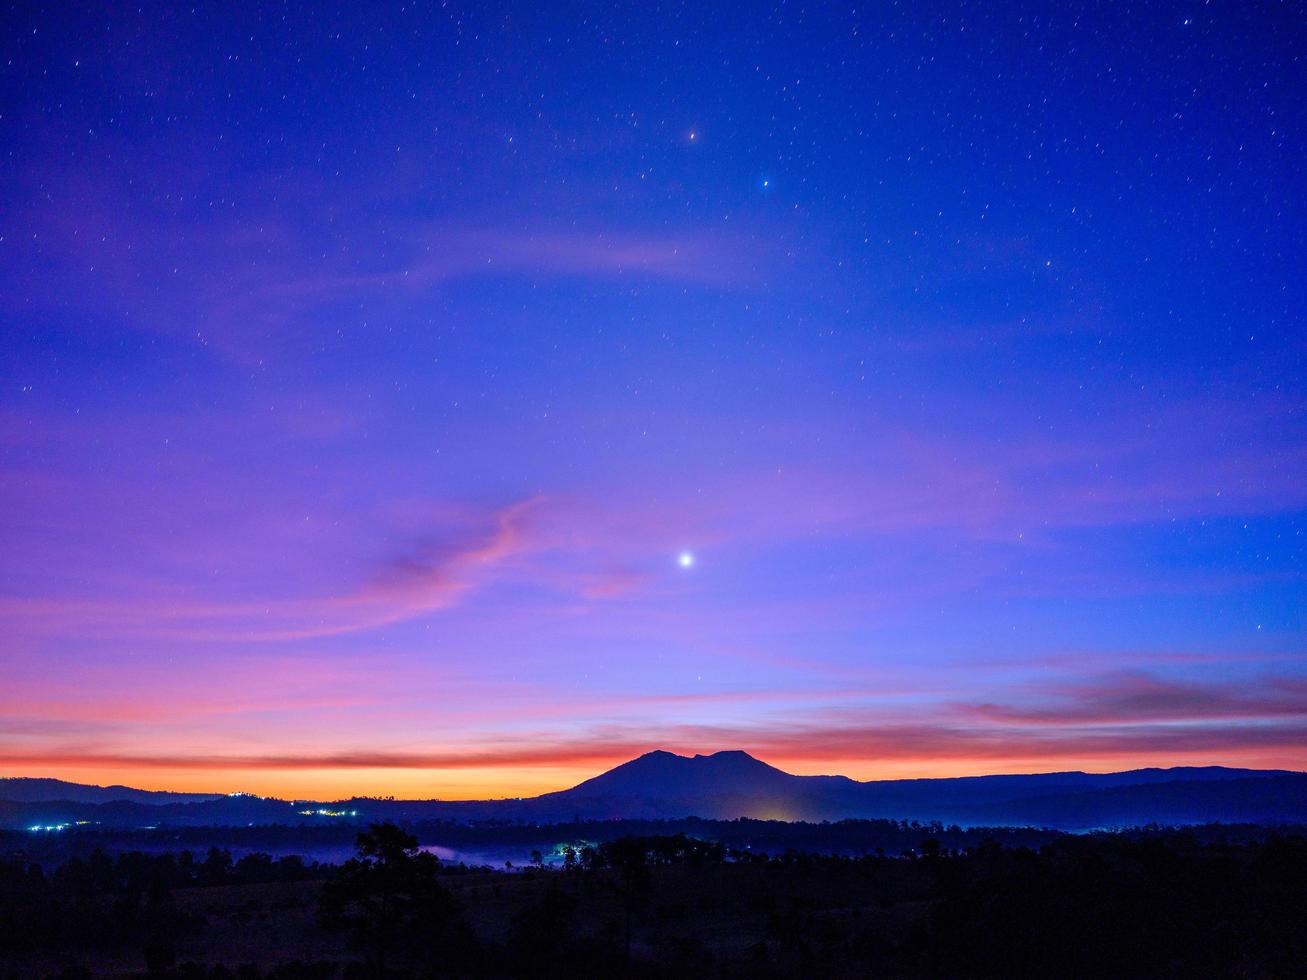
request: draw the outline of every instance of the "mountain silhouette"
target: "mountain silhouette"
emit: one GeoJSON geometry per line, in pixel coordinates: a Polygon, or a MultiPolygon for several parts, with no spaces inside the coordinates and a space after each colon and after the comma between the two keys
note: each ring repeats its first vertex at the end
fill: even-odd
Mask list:
{"type": "Polygon", "coordinates": [[[1210,767],[1153,768],[1101,774],[1073,772],[857,782],[845,776],[805,776],[786,773],[740,750],[685,757],[661,750],[647,753],[568,789],[532,798],[474,801],[354,799],[335,803],[296,802],[247,796],[218,797],[157,793],[120,787],[87,787],[55,780],[0,780],[0,827],[87,819],[105,826],[173,825],[210,826],[323,821],[322,809],[349,820],[502,820],[546,823],[583,819],[738,818],[817,821],[868,818],[939,821],[967,826],[1040,826],[1074,831],[1155,823],[1177,825],[1214,822],[1307,823],[1307,773],[1210,767]]]}
{"type": "Polygon", "coordinates": [[[105,786],[82,784],[51,778],[17,777],[0,777],[0,800],[14,802],[44,802],[60,800],[82,803],[104,803],[122,801],[151,805],[175,803],[194,803],[223,798],[221,794],[185,793],[142,790],[120,785],[105,786]]]}
{"type": "Polygon", "coordinates": [[[710,755],[680,756],[664,750],[655,750],[581,783],[569,790],[562,792],[584,796],[615,794],[638,795],[707,795],[715,793],[751,793],[789,787],[796,778],[740,750],[721,751],[710,755]]]}
{"type": "Polygon", "coordinates": [[[730,819],[740,815],[773,819],[827,819],[831,813],[844,812],[855,803],[848,793],[860,784],[844,776],[798,776],[784,772],[738,749],[688,757],[657,749],[571,788],[530,801],[557,819],[571,812],[600,818],[695,816],[730,819]]]}
{"type": "Polygon", "coordinates": [[[1195,822],[1239,818],[1259,819],[1249,811],[1265,812],[1267,819],[1307,819],[1307,774],[1217,767],[1154,768],[1103,774],[1076,772],[859,782],[844,776],[803,776],[787,773],[738,750],[686,757],[656,750],[567,790],[522,802],[543,819],[563,819],[576,814],[597,818],[677,818],[689,816],[718,819],[741,817],[812,821],[883,817],[977,824],[1037,824],[1075,829],[1122,824],[1108,801],[1116,800],[1133,822],[1195,822]],[[1259,801],[1258,808],[1246,805],[1251,797],[1259,801]]]}

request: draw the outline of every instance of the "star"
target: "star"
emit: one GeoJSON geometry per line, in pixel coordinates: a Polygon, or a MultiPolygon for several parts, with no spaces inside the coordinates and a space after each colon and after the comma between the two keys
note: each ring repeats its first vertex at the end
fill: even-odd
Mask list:
{"type": "Polygon", "coordinates": [[[686,551],[682,551],[678,556],[677,560],[680,567],[686,570],[695,564],[695,558],[692,552],[686,551]]]}

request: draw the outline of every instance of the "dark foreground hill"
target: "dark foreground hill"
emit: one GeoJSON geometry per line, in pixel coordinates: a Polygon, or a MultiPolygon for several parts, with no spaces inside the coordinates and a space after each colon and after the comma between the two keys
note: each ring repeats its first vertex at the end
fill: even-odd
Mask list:
{"type": "Polygon", "coordinates": [[[358,842],[364,861],[331,868],[263,855],[152,853],[96,854],[49,869],[0,858],[0,980],[120,978],[187,980],[395,980],[610,977],[649,978],[1014,978],[1301,977],[1307,949],[1307,840],[1271,831],[1242,841],[1204,842],[1182,830],[1126,835],[1056,835],[1040,848],[1007,848],[990,839],[960,850],[925,836],[907,853],[832,857],[787,853],[768,857],[681,834],[625,837],[586,847],[567,867],[512,872],[441,865],[397,827],[376,827],[358,842]],[[384,868],[370,860],[385,852],[384,868]]]}
{"type": "Polygon", "coordinates": [[[0,827],[18,827],[87,821],[108,827],[189,826],[428,820],[534,822],[619,819],[738,818],[815,821],[869,818],[932,820],[963,825],[1035,825],[1075,831],[1156,823],[1172,825],[1224,822],[1283,824],[1307,821],[1307,773],[1215,767],[1151,769],[1102,774],[1080,772],[858,782],[845,776],[800,776],[787,773],[739,751],[687,757],[656,750],[566,790],[527,799],[480,801],[404,801],[358,798],[335,803],[297,802],[247,796],[141,801],[131,789],[112,802],[78,799],[76,784],[59,783],[51,792],[66,794],[48,800],[4,800],[4,786],[26,781],[0,782],[0,827]]]}

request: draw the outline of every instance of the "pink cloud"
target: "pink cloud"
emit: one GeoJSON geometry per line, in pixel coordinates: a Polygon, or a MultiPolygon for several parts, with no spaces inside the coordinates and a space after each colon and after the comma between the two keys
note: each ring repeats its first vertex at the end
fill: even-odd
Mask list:
{"type": "Polygon", "coordinates": [[[1033,705],[976,704],[963,709],[978,718],[1010,725],[1058,726],[1117,725],[1151,722],[1172,722],[1301,719],[1307,723],[1307,687],[1300,681],[1273,678],[1256,684],[1201,684],[1167,680],[1137,670],[1097,680],[1083,680],[1050,689],[1053,699],[1044,698],[1033,705]]]}
{"type": "Polygon", "coordinates": [[[509,559],[530,547],[522,526],[538,500],[529,498],[491,514],[489,527],[466,527],[457,540],[420,543],[416,550],[389,559],[376,577],[351,591],[336,595],[250,600],[139,595],[97,599],[0,596],[0,619],[24,626],[64,634],[90,633],[263,642],[328,636],[374,628],[450,608],[509,559]]]}
{"type": "Polygon", "coordinates": [[[739,747],[770,761],[826,759],[869,765],[914,763],[927,773],[939,763],[969,760],[1003,769],[1022,764],[1078,764],[1077,759],[1112,759],[1154,766],[1197,756],[1209,761],[1227,760],[1252,751],[1274,751],[1307,767],[1307,722],[1264,726],[1199,724],[1179,728],[1142,726],[1050,732],[949,726],[927,723],[820,724],[781,726],[672,725],[652,731],[607,725],[580,736],[540,732],[518,742],[500,738],[494,747],[466,744],[425,751],[345,750],[315,753],[233,754],[124,752],[88,745],[0,751],[1,764],[28,766],[208,770],[417,769],[468,769],[530,766],[611,765],[655,748],[692,753],[739,747]]]}

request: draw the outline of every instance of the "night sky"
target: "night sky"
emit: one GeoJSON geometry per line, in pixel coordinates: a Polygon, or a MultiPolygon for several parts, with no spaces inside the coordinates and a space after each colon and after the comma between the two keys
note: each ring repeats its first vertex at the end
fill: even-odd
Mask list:
{"type": "Polygon", "coordinates": [[[1307,25],[1301,3],[936,3],[889,4],[279,4],[11,5],[6,9],[0,120],[0,774],[288,795],[514,796],[563,787],[643,751],[743,749],[790,770],[875,777],[1215,763],[1307,769],[1307,175],[1307,25]]]}

